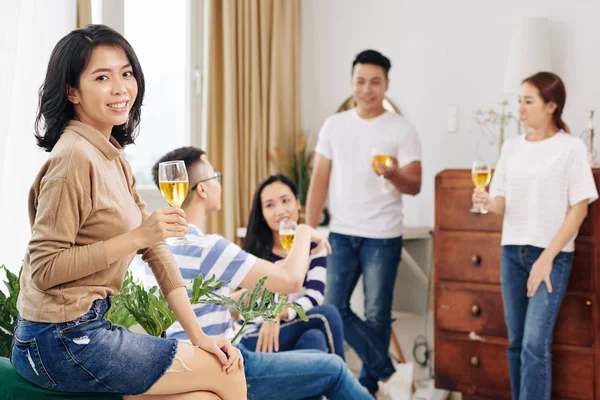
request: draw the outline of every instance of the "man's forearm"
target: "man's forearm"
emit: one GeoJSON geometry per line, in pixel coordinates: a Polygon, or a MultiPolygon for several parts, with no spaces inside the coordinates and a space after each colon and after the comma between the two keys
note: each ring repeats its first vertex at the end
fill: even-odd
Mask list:
{"type": "Polygon", "coordinates": [[[314,228],[316,228],[326,200],[326,194],[327,196],[326,188],[319,188],[311,182],[307,198],[308,198],[306,209],[306,224],[314,228]]]}
{"type": "Polygon", "coordinates": [[[421,175],[412,174],[412,173],[404,171],[399,168],[397,168],[386,177],[390,182],[398,191],[402,193],[411,195],[415,195],[419,193],[421,188],[421,175]]]}

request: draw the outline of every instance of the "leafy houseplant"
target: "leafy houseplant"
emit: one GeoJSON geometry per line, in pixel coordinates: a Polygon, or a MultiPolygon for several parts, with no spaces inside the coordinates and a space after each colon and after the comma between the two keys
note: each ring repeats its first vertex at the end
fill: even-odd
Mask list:
{"type": "MultiPolygon", "coordinates": [[[[121,291],[118,295],[112,298],[112,306],[106,316],[107,319],[116,324],[127,327],[131,327],[137,323],[150,335],[155,336],[159,336],[165,331],[174,323],[176,319],[175,315],[168,305],[162,293],[158,292],[157,286],[153,286],[148,290],[145,289],[143,284],[135,281],[131,273],[127,271],[121,291]]],[[[212,279],[211,280],[194,282],[194,291],[198,296],[202,296],[211,291],[217,289],[222,286],[225,282],[212,279]]]]}
{"type": "MultiPolygon", "coordinates": [[[[113,323],[128,327],[138,324],[150,335],[159,336],[175,322],[176,318],[173,312],[169,307],[163,295],[159,292],[156,286],[146,290],[143,284],[135,281],[132,274],[128,272],[125,277],[120,293],[112,298],[112,305],[105,317],[113,323]]],[[[286,303],[286,296],[281,296],[278,302],[274,303],[274,296],[272,292],[263,288],[266,277],[257,282],[253,290],[245,292],[237,301],[213,292],[229,282],[218,280],[213,276],[205,281],[200,274],[192,283],[192,304],[217,304],[226,306],[238,312],[246,321],[234,339],[241,333],[246,322],[255,318],[260,317],[267,321],[273,322],[278,314],[285,309],[292,307],[303,321],[308,320],[302,308],[294,304],[286,303]]],[[[4,268],[7,278],[6,285],[8,289],[8,297],[0,290],[0,357],[9,357],[11,349],[12,336],[14,331],[17,317],[17,311],[16,304],[20,289],[19,281],[22,269],[17,277],[2,264],[0,271],[4,268]]]]}
{"type": "Polygon", "coordinates": [[[269,158],[279,172],[289,177],[297,187],[299,201],[303,207],[306,203],[312,166],[312,162],[314,155],[314,151],[308,152],[306,145],[306,136],[303,134],[298,134],[295,138],[294,146],[288,155],[284,155],[281,147],[275,146],[273,151],[269,154],[269,158]]]}
{"type": "MultiPolygon", "coordinates": [[[[171,326],[176,320],[175,315],[169,307],[162,293],[156,294],[157,287],[155,286],[146,291],[142,284],[135,282],[130,272],[128,272],[124,281],[123,287],[119,295],[113,298],[113,305],[106,318],[117,324],[129,327],[137,322],[150,335],[159,336],[171,326]]],[[[308,320],[302,308],[294,304],[286,303],[286,297],[282,295],[278,303],[273,303],[274,296],[272,292],[263,288],[266,277],[262,279],[257,283],[252,291],[244,292],[238,301],[213,292],[229,282],[216,279],[214,275],[205,281],[201,274],[192,281],[192,294],[190,300],[192,304],[212,304],[223,305],[238,312],[247,321],[259,317],[272,322],[282,310],[292,307],[304,322],[308,320]]],[[[233,341],[239,336],[245,326],[245,322],[233,341]]]]}
{"type": "MultiPolygon", "coordinates": [[[[237,301],[210,291],[201,293],[200,291],[192,293],[191,302],[193,304],[201,303],[222,305],[234,310],[244,319],[244,323],[231,342],[235,342],[242,332],[248,321],[261,317],[266,321],[275,322],[277,317],[284,309],[291,308],[295,310],[303,321],[309,321],[304,311],[299,305],[287,303],[287,296],[280,296],[279,301],[275,304],[273,292],[263,288],[265,282],[267,278],[264,277],[258,281],[252,291],[243,292],[237,301]]],[[[194,280],[194,287],[202,285],[202,274],[194,280]]],[[[215,279],[213,275],[208,282],[215,279]]],[[[221,281],[215,281],[219,282],[226,283],[221,281]]]]}
{"type": "Polygon", "coordinates": [[[7,280],[4,283],[8,290],[8,297],[0,290],[0,357],[9,357],[11,349],[12,338],[16,323],[17,317],[17,309],[16,304],[20,289],[20,271],[18,276],[9,271],[4,265],[0,265],[0,271],[5,270],[7,280]]]}

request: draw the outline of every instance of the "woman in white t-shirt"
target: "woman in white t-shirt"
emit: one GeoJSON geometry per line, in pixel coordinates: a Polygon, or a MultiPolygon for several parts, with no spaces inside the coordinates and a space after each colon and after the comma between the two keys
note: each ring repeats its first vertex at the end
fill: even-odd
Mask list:
{"type": "Polygon", "coordinates": [[[489,194],[483,190],[475,190],[473,197],[474,204],[486,207],[490,212],[504,216],[502,238],[501,281],[505,316],[508,332],[509,345],[507,353],[513,400],[550,400],[551,389],[552,363],[550,350],[555,322],[567,288],[573,260],[574,242],[581,224],[587,215],[588,205],[598,197],[585,146],[581,140],[569,134],[569,129],[561,119],[566,97],[565,85],[557,75],[547,72],[540,72],[524,80],[520,89],[519,110],[521,123],[527,128],[527,134],[507,140],[502,149],[489,194]]]}

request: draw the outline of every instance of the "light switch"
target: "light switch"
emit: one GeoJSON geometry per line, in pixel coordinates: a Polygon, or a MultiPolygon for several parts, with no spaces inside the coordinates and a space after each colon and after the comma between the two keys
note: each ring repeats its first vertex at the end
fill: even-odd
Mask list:
{"type": "Polygon", "coordinates": [[[448,105],[447,110],[447,129],[448,133],[457,133],[458,131],[458,106],[456,105],[448,105]]]}

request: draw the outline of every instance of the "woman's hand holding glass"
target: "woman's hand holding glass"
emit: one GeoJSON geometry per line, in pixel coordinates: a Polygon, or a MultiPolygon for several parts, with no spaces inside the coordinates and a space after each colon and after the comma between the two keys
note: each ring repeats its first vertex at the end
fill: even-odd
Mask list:
{"type": "Polygon", "coordinates": [[[473,196],[473,206],[469,211],[476,214],[487,214],[490,198],[485,189],[491,181],[491,167],[489,163],[481,160],[477,160],[473,162],[472,171],[472,178],[475,188],[475,193],[473,196]],[[478,204],[474,204],[477,199],[478,204]],[[478,196],[474,195],[478,193],[480,194],[478,196]]]}
{"type": "Polygon", "coordinates": [[[179,208],[169,207],[155,210],[136,230],[139,234],[140,244],[140,248],[148,248],[168,238],[173,238],[184,237],[187,233],[187,225],[185,212],[179,208]]]}
{"type": "MultiPolygon", "coordinates": [[[[491,198],[488,192],[484,189],[479,189],[475,188],[472,196],[473,210],[485,210],[486,214],[491,206],[491,198]]],[[[475,213],[477,212],[471,211],[475,213]]]]}

